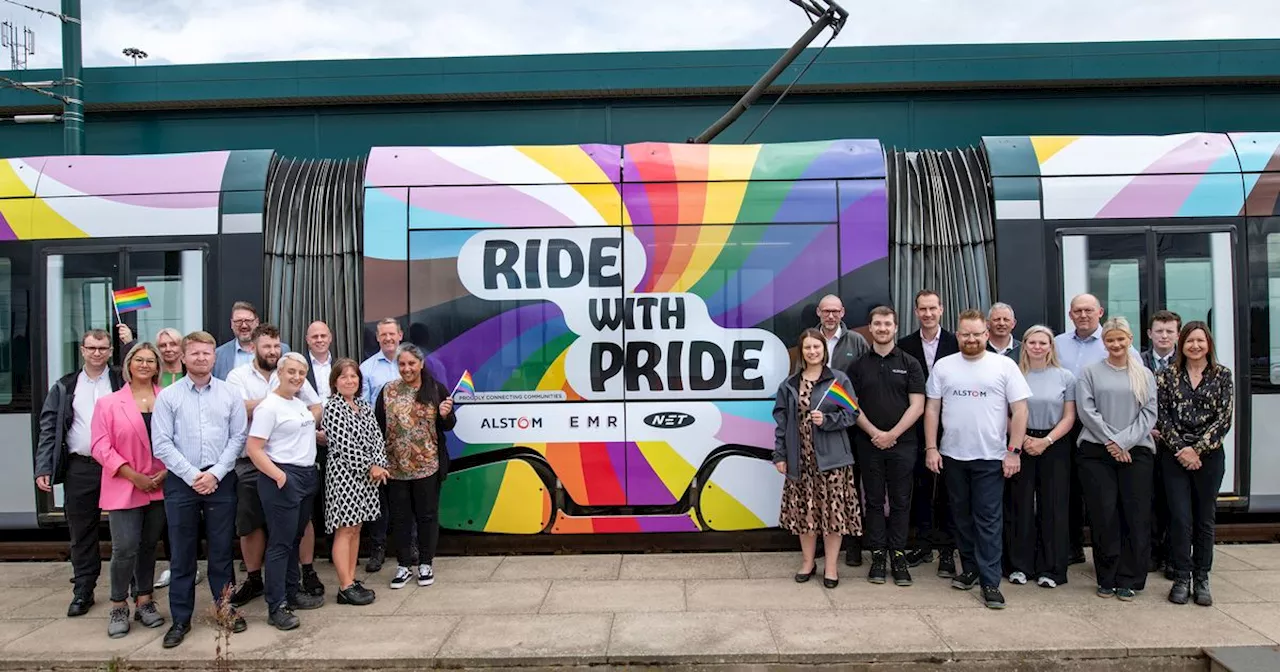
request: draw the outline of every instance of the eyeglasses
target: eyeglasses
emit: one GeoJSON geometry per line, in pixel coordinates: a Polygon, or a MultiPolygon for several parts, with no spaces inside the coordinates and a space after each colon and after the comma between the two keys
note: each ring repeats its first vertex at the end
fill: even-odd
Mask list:
{"type": "Polygon", "coordinates": [[[153,359],[147,359],[135,358],[131,362],[141,365],[149,365],[153,366],[157,365],[157,360],[153,359]]]}
{"type": "Polygon", "coordinates": [[[818,312],[824,314],[831,315],[835,315],[844,311],[841,309],[823,309],[818,312]]]}
{"type": "Polygon", "coordinates": [[[95,346],[81,345],[82,349],[89,352],[94,353],[105,353],[111,351],[111,346],[95,346]]]}
{"type": "Polygon", "coordinates": [[[232,326],[249,326],[257,323],[259,321],[256,319],[243,319],[239,320],[232,320],[232,326]]]}

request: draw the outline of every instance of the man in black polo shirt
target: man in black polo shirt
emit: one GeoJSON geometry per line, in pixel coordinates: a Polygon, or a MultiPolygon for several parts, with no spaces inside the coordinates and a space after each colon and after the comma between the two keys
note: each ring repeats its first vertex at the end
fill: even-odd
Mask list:
{"type": "Polygon", "coordinates": [[[867,581],[877,584],[886,583],[886,565],[890,564],[895,585],[908,586],[912,583],[905,554],[914,470],[918,449],[914,425],[923,413],[925,402],[925,377],[920,363],[897,346],[895,340],[897,330],[896,313],[890,307],[880,306],[871,311],[869,329],[873,339],[872,350],[850,366],[849,375],[861,407],[854,439],[867,502],[864,528],[865,542],[872,552],[872,562],[867,581]],[[888,532],[884,512],[886,490],[889,498],[888,532]]]}

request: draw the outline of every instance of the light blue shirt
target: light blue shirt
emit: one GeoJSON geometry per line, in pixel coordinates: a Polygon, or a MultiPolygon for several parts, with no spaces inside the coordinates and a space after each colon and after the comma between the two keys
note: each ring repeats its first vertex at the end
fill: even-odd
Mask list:
{"type": "MultiPolygon", "coordinates": [[[[375,407],[377,398],[386,384],[400,378],[398,364],[392,359],[388,359],[381,350],[362,362],[359,368],[363,378],[363,384],[362,395],[371,407],[375,407]]],[[[447,389],[451,389],[451,384],[446,378],[445,368],[438,358],[431,354],[426,354],[424,367],[436,381],[444,385],[447,389]]]]}
{"type": "Polygon", "coordinates": [[[1055,344],[1059,361],[1064,368],[1077,378],[1085,367],[1104,360],[1108,355],[1102,336],[1102,330],[1100,325],[1093,333],[1081,339],[1074,328],[1055,337],[1055,344]]]}
{"type": "Polygon", "coordinates": [[[238,346],[235,351],[234,369],[246,364],[252,362],[255,356],[255,352],[251,351],[246,351],[238,346]]]}
{"type": "Polygon", "coordinates": [[[191,486],[204,466],[220,481],[233,469],[247,432],[247,414],[239,391],[221,380],[212,377],[208,385],[198,389],[189,375],[166,388],[157,396],[152,419],[153,453],[172,473],[191,486]]]}

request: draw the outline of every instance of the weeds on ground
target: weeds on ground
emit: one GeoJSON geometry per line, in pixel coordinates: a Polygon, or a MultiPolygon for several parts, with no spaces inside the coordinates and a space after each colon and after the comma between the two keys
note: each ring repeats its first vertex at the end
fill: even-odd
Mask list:
{"type": "Polygon", "coordinates": [[[231,598],[234,586],[229,582],[223,590],[221,598],[210,608],[210,620],[214,630],[215,646],[215,657],[212,669],[221,672],[229,672],[232,668],[230,643],[236,616],[235,611],[231,604],[231,598]]]}

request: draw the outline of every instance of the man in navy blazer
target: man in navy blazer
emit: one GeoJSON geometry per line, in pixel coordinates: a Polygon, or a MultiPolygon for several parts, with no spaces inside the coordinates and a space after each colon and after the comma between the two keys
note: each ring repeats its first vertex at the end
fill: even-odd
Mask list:
{"type": "MultiPolygon", "coordinates": [[[[238,366],[252,361],[255,355],[252,334],[259,324],[259,316],[257,310],[250,302],[238,301],[233,304],[231,315],[231,326],[234,335],[233,339],[217,347],[215,351],[215,364],[211,375],[223,381],[231,371],[238,366]]],[[[281,341],[281,354],[289,352],[289,346],[281,341]]]]}

